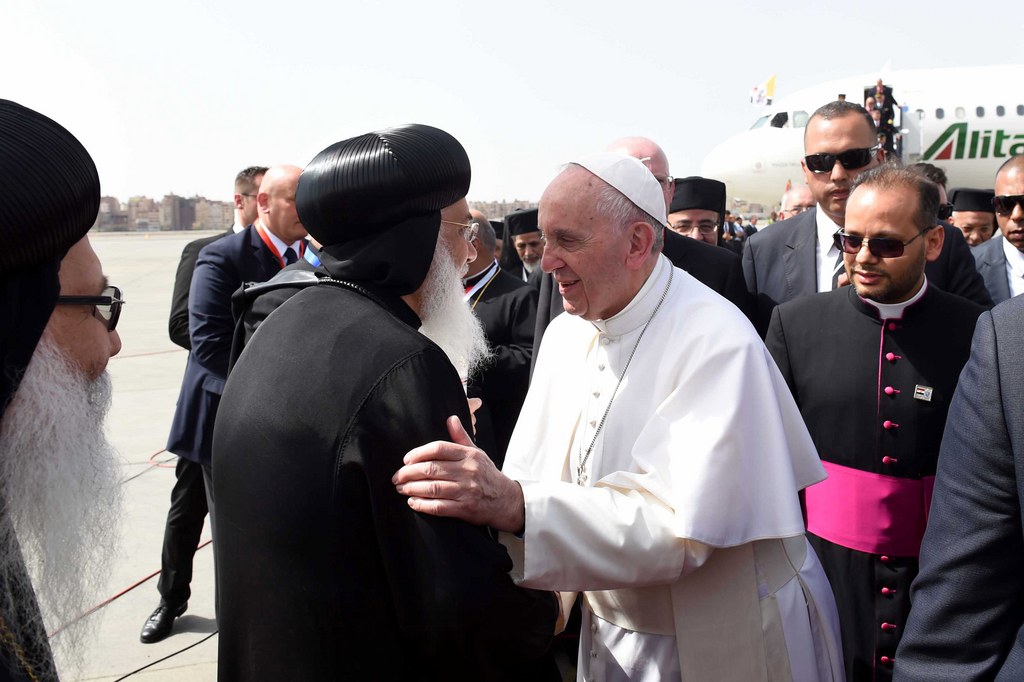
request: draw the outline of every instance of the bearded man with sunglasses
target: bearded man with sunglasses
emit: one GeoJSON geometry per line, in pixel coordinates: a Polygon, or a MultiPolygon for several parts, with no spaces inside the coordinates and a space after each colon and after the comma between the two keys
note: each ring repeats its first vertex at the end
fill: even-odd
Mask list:
{"type": "MultiPolygon", "coordinates": [[[[817,204],[816,209],[774,224],[771,230],[762,231],[750,237],[743,252],[743,267],[748,289],[756,298],[755,325],[763,337],[774,306],[798,297],[831,290],[846,283],[838,250],[834,247],[832,235],[845,225],[846,206],[852,184],[858,175],[884,162],[884,153],[877,143],[874,123],[865,108],[850,102],[836,100],[819,108],[808,122],[804,135],[805,157],[801,162],[806,182],[817,204]]],[[[927,267],[928,279],[942,289],[986,305],[991,303],[966,242],[955,228],[943,226],[944,240],[941,252],[927,267]]]]}
{"type": "Polygon", "coordinates": [[[808,535],[828,574],[839,610],[848,680],[891,680],[894,657],[910,607],[909,587],[918,570],[918,559],[948,406],[969,353],[973,329],[984,307],[938,289],[925,275],[925,265],[940,255],[945,235],[938,222],[939,194],[935,184],[908,170],[888,165],[864,172],[852,184],[845,213],[845,227],[835,235],[834,244],[843,254],[845,269],[852,286],[782,304],[774,309],[765,342],[791,389],[829,477],[805,491],[808,535]]]}
{"type": "Polygon", "coordinates": [[[979,270],[994,302],[999,303],[1024,292],[1024,156],[1015,156],[1004,162],[997,173],[995,181],[995,194],[992,203],[1001,234],[978,246],[973,253],[979,270]]]}

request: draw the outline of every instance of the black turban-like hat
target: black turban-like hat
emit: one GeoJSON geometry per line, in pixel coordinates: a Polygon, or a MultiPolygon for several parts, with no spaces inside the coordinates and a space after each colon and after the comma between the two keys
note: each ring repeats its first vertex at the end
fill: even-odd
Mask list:
{"type": "Polygon", "coordinates": [[[471,177],[470,161],[462,145],[446,131],[420,124],[411,124],[365,134],[335,143],[318,154],[301,173],[296,193],[296,208],[301,221],[312,237],[322,244],[321,261],[326,271],[336,278],[378,288],[399,296],[416,292],[427,276],[437,242],[441,210],[467,196],[471,177]]]}
{"type": "Polygon", "coordinates": [[[675,180],[674,194],[668,213],[672,213],[692,209],[708,210],[718,213],[720,217],[724,215],[726,204],[726,185],[720,181],[696,176],[692,176],[675,180]]]}
{"type": "Polygon", "coordinates": [[[10,101],[0,99],[0,184],[4,209],[0,214],[0,298],[5,320],[0,332],[0,359],[3,365],[0,381],[0,414],[5,410],[19,383],[54,308],[59,291],[58,274],[61,260],[71,246],[83,238],[95,221],[99,209],[100,187],[97,171],[89,154],[77,139],[58,123],[39,113],[10,101]]]}
{"type": "Polygon", "coordinates": [[[953,211],[957,212],[963,211],[995,213],[992,204],[992,200],[994,197],[994,191],[990,189],[986,190],[963,188],[957,188],[950,191],[950,201],[953,205],[953,211]]]}
{"type": "Polygon", "coordinates": [[[490,219],[489,222],[491,226],[495,233],[496,239],[503,240],[505,233],[505,226],[503,221],[501,220],[490,219]]]}
{"type": "Polygon", "coordinates": [[[538,208],[518,209],[504,217],[505,229],[508,241],[501,253],[500,267],[520,278],[522,271],[522,262],[514,245],[514,236],[538,231],[538,208]]]}

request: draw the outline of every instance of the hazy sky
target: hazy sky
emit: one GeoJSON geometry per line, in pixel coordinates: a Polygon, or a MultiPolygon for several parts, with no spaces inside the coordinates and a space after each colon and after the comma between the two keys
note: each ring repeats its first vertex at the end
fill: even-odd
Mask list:
{"type": "Polygon", "coordinates": [[[1018,31],[999,28],[1021,21],[1005,14],[1014,3],[984,1],[962,2],[844,3],[797,0],[782,2],[562,2],[408,1],[370,3],[293,1],[113,1],[0,0],[0,96],[39,110],[63,124],[83,141],[97,162],[105,194],[117,196],[179,194],[229,200],[234,173],[249,164],[307,163],[317,152],[335,141],[392,125],[418,121],[443,128],[463,142],[474,165],[470,200],[537,199],[559,164],[629,133],[650,136],[667,150],[675,176],[694,174],[710,148],[757,118],[748,100],[751,87],[774,73],[778,76],[777,96],[835,77],[877,71],[888,61],[894,69],[1021,62],[1018,31]]]}

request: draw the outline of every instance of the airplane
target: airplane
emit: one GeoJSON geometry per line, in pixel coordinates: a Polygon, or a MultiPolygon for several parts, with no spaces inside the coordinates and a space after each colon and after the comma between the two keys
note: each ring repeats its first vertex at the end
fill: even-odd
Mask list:
{"type": "Polygon", "coordinates": [[[801,165],[804,129],[813,111],[844,93],[848,101],[863,104],[866,95],[873,94],[880,75],[899,106],[894,111],[893,125],[900,133],[896,153],[907,164],[924,161],[944,169],[949,179],[948,187],[992,188],[996,170],[1010,156],[1024,154],[1024,65],[898,70],[843,78],[808,87],[771,102],[748,129],[723,142],[704,158],[700,175],[725,182],[731,205],[746,204],[751,212],[764,214],[778,206],[788,181],[795,185],[805,183],[801,165]]]}

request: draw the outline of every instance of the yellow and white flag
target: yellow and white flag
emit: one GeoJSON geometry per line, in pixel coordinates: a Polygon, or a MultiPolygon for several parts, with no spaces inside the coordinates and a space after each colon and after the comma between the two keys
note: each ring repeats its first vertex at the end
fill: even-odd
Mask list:
{"type": "Polygon", "coordinates": [[[755,105],[766,106],[770,105],[774,97],[775,86],[776,82],[776,75],[773,74],[763,83],[754,87],[751,94],[751,103],[755,105]]]}

